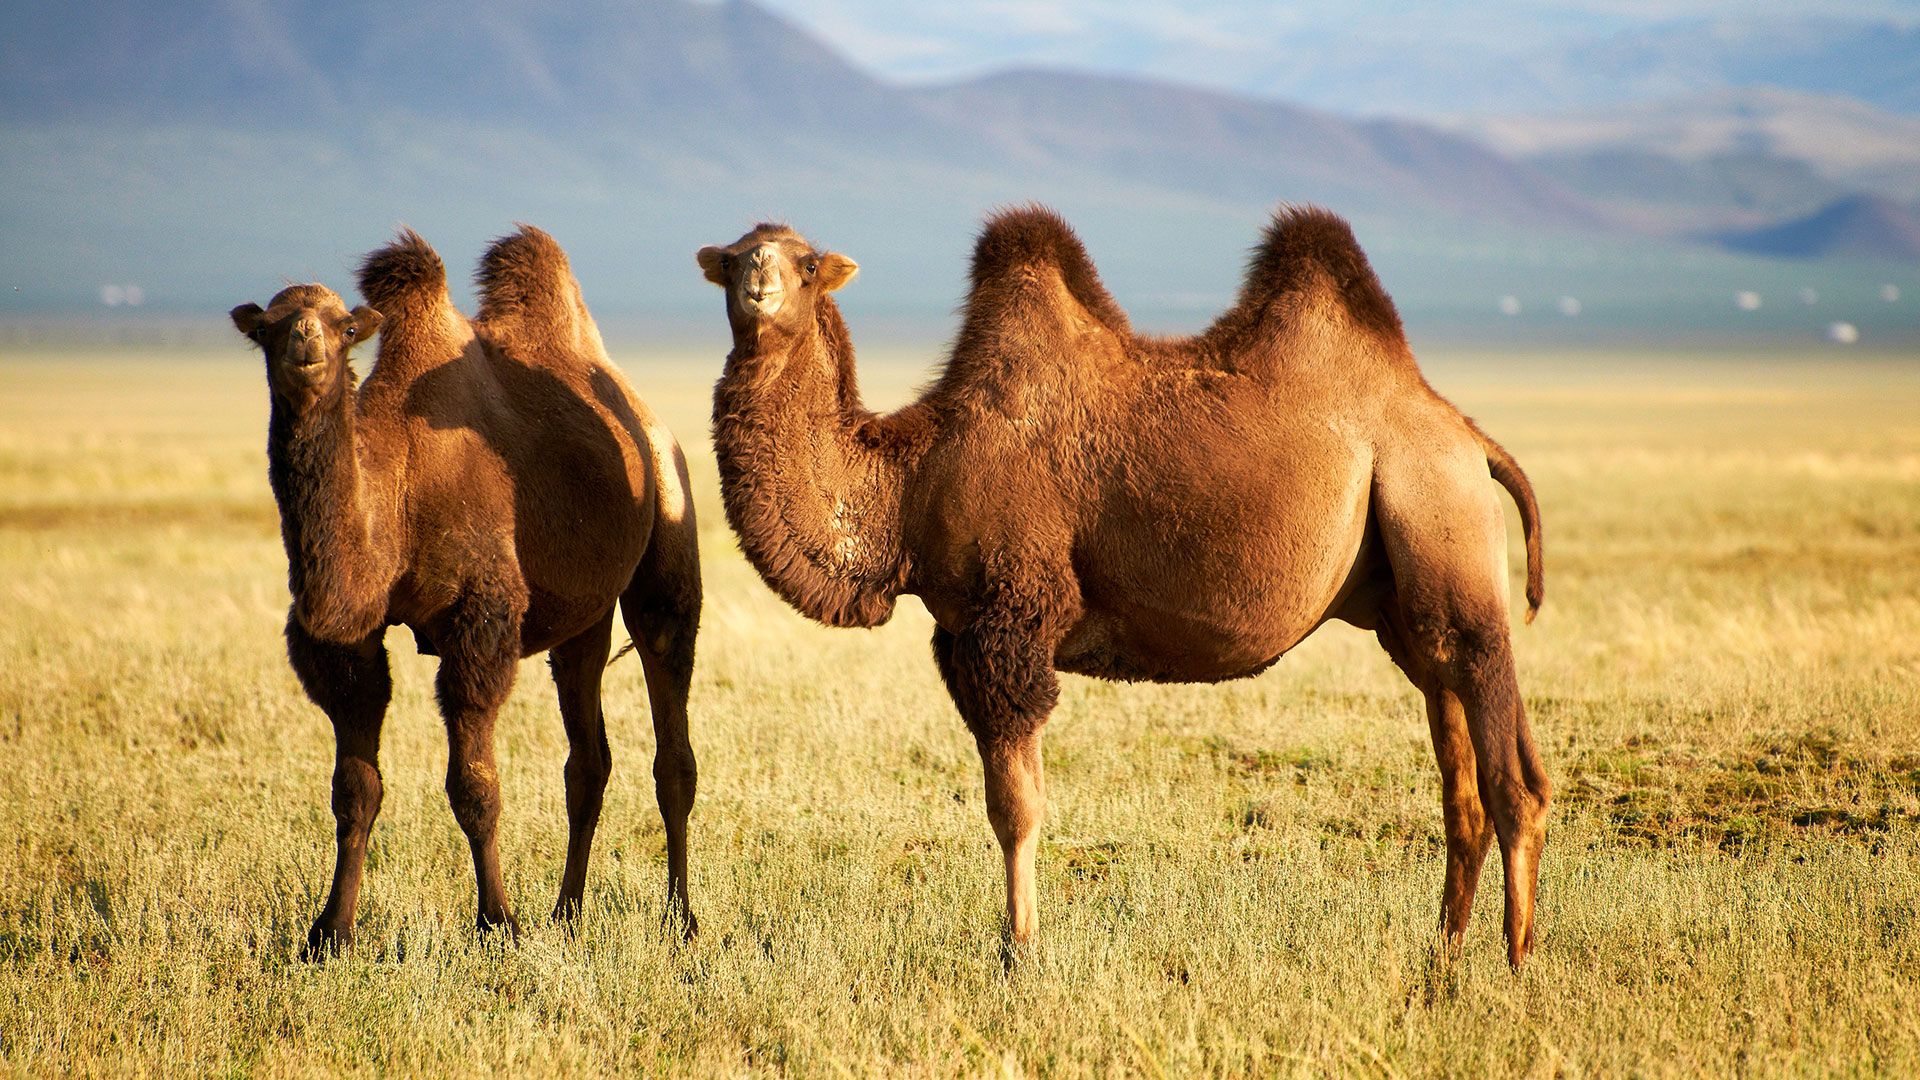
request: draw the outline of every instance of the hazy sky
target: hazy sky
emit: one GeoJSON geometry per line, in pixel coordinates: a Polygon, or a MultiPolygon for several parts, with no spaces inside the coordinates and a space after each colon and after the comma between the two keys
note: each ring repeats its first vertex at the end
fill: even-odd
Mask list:
{"type": "Polygon", "coordinates": [[[1484,0],[1472,5],[1394,0],[1357,4],[1347,0],[1299,0],[1285,4],[1236,0],[949,0],[928,5],[893,0],[761,0],[820,34],[865,67],[890,78],[912,81],[961,77],[1011,65],[1037,64],[1145,74],[1234,90],[1334,104],[1353,97],[1352,72],[1390,65],[1399,57],[1413,57],[1429,70],[1457,64],[1463,77],[1488,64],[1527,64],[1541,48],[1679,20],[1712,19],[1739,25],[1767,19],[1815,18],[1888,19],[1908,25],[1920,23],[1920,0],[1589,0],[1564,4],[1547,0],[1484,0]]]}

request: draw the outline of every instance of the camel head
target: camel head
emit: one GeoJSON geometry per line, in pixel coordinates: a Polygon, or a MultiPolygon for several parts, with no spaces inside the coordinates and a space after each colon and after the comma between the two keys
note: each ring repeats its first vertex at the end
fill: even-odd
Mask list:
{"type": "Polygon", "coordinates": [[[728,247],[702,247],[696,257],[706,279],[727,290],[729,319],[737,338],[744,332],[801,332],[812,323],[821,298],[852,280],[859,266],[845,255],[817,251],[802,237],[784,225],[760,224],[728,247]]]}
{"type": "Polygon", "coordinates": [[[349,311],[336,293],[323,285],[294,285],[275,295],[265,309],[254,303],[242,304],[229,313],[238,331],[261,347],[266,358],[270,383],[275,391],[297,399],[315,396],[346,377],[349,350],[360,341],[372,336],[383,320],[378,311],[363,305],[349,311]]]}

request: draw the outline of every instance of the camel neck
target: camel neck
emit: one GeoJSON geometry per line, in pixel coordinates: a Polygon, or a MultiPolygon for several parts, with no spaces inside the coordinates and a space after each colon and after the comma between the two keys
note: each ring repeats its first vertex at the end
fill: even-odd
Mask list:
{"type": "Polygon", "coordinates": [[[373,522],[364,496],[355,435],[355,391],[344,379],[309,402],[293,402],[275,393],[269,422],[269,480],[280,511],[295,617],[314,637],[337,642],[358,642],[385,623],[384,559],[372,539],[373,522]]]}
{"type": "Polygon", "coordinates": [[[806,616],[833,626],[876,626],[888,620],[907,576],[901,529],[901,505],[909,462],[899,446],[881,436],[886,422],[863,407],[855,383],[851,344],[831,300],[822,299],[822,317],[802,335],[739,337],[715,393],[714,440],[726,512],[747,556],[770,587],[806,616]]]}

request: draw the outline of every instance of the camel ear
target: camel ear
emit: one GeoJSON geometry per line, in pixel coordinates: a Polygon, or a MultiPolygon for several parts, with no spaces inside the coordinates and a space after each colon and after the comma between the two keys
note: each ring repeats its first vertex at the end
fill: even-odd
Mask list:
{"type": "Polygon", "coordinates": [[[230,312],[230,317],[239,332],[251,339],[257,340],[256,335],[263,322],[264,310],[256,303],[249,302],[233,308],[230,312]]]}
{"type": "Polygon", "coordinates": [[[725,253],[720,247],[708,246],[700,249],[696,255],[696,259],[703,272],[705,279],[724,288],[728,284],[723,265],[725,253]]]}
{"type": "Polygon", "coordinates": [[[859,269],[858,264],[851,259],[839,253],[828,253],[820,259],[816,272],[816,279],[823,291],[834,291],[844,286],[856,276],[859,269]]]}
{"type": "Polygon", "coordinates": [[[354,341],[365,341],[374,335],[383,322],[383,317],[380,312],[366,305],[362,305],[354,308],[350,314],[351,322],[355,332],[354,341]]]}

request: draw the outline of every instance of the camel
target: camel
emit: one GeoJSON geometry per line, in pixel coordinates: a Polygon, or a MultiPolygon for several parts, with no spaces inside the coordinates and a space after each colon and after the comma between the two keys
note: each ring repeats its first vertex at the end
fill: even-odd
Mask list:
{"type": "Polygon", "coordinates": [[[933,658],[983,760],[986,811],[1003,853],[1010,956],[1036,933],[1035,858],[1045,801],[1041,733],[1057,701],[1059,671],[1120,680],[1210,682],[1256,675],[1330,618],[1371,630],[1424,698],[1441,776],[1447,859],[1440,924],[1447,947],[1460,949],[1484,856],[1497,835],[1505,868],[1508,960],[1518,966],[1534,945],[1533,903],[1551,789],[1523,712],[1509,641],[1505,520],[1491,477],[1518,502],[1526,535],[1528,621],[1543,597],[1539,515],[1532,490],[1516,461],[1425,382],[1395,310],[1344,220],[1320,208],[1281,208],[1267,228],[1235,305],[1196,337],[1136,335],[1071,228],[1049,209],[1030,205],[994,215],[978,237],[961,328],[939,375],[919,400],[885,416],[861,405],[849,331],[832,296],[859,268],[846,255],[818,250],[788,226],[762,223],[731,244],[697,252],[704,277],[724,288],[733,346],[714,394],[713,431],[727,517],[762,580],[802,614],[833,627],[883,624],[903,593],[918,596],[934,619],[933,658]]]}
{"type": "Polygon", "coordinates": [[[570,750],[564,770],[570,835],[554,920],[569,923],[582,909],[588,859],[612,765],[600,698],[616,602],[643,666],[657,740],[654,773],[667,839],[669,916],[690,934],[696,925],[687,899],[687,822],[697,787],[686,709],[702,595],[693,508],[681,449],[611,364],[560,245],[540,229],[524,226],[491,245],[478,267],[479,313],[471,322],[450,303],[440,256],[411,229],[364,259],[358,285],[369,304],[351,310],[325,285],[296,285],[230,312],[235,326],[264,352],[270,389],[269,478],[280,512],[292,600],[285,631],[289,660],[307,694],[330,718],[337,742],[331,792],[338,852],[328,899],[306,939],[305,956],[320,958],[350,946],[369,833],[383,801],[378,746],[391,686],[384,636],[389,625],[409,626],[422,653],[440,657],[435,688],[450,742],[446,794],[471,848],[478,888],[478,927],[519,934],[503,881],[495,834],[501,806],[492,735],[521,658],[547,651],[570,750]],[[376,365],[357,388],[348,350],[379,330],[376,365]]]}

